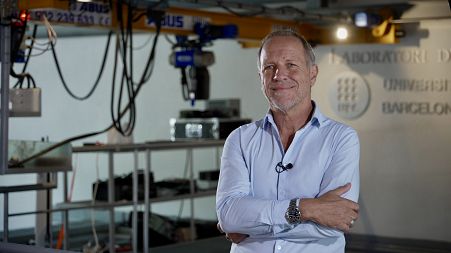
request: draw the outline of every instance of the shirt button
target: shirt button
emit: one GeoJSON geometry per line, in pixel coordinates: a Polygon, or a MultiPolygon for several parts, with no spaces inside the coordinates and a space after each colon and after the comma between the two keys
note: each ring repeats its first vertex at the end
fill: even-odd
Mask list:
{"type": "Polygon", "coordinates": [[[277,247],[277,250],[281,250],[282,248],[279,244],[277,247]]]}

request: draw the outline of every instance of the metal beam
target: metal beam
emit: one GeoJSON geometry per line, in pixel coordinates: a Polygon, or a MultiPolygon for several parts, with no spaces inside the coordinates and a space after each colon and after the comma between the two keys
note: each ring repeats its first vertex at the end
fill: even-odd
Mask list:
{"type": "MultiPolygon", "coordinates": [[[[348,25],[349,32],[352,36],[346,41],[339,41],[333,39],[335,33],[336,25],[341,24],[346,25],[348,23],[333,22],[327,26],[322,26],[305,23],[300,21],[262,17],[256,16],[251,17],[239,16],[227,13],[186,8],[180,8],[171,7],[162,9],[165,13],[161,32],[179,35],[194,35],[193,26],[195,22],[207,22],[213,25],[217,25],[234,24],[238,26],[238,35],[236,39],[244,45],[257,46],[259,41],[267,34],[272,31],[283,28],[289,28],[297,31],[304,35],[306,39],[316,44],[340,44],[345,43],[349,44],[362,43],[396,43],[395,32],[391,33],[384,33],[383,36],[373,36],[373,29],[367,28],[359,28],[348,25]]],[[[117,29],[118,26],[116,4],[111,7],[106,3],[90,3],[91,8],[87,8],[88,3],[78,3],[79,8],[83,8],[84,12],[77,11],[73,9],[69,11],[69,0],[45,0],[41,1],[19,0],[19,9],[28,9],[32,15],[32,20],[39,22],[40,16],[47,13],[47,17],[52,24],[65,24],[89,27],[100,27],[108,29],[117,29]]],[[[146,9],[141,8],[133,11],[136,19],[132,27],[137,31],[154,31],[156,27],[148,21],[146,9]]],[[[125,21],[127,17],[127,10],[128,6],[124,4],[121,8],[121,13],[125,21]]],[[[392,26],[393,30],[398,27],[392,26]]]]}
{"type": "Polygon", "coordinates": [[[0,2],[0,49],[1,71],[1,86],[0,90],[1,94],[0,117],[1,117],[0,128],[0,174],[5,174],[8,169],[8,143],[9,135],[8,137],[9,117],[9,76],[11,64],[10,61],[11,57],[10,52],[11,54],[11,32],[10,21],[11,15],[15,7],[15,1],[10,1],[6,0],[0,2]]]}

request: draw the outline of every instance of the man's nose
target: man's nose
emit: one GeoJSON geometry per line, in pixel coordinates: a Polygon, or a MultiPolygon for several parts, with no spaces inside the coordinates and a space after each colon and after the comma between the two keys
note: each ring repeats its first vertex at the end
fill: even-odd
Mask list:
{"type": "Polygon", "coordinates": [[[287,73],[286,69],[285,69],[282,67],[277,67],[274,73],[273,80],[283,80],[287,78],[287,73]]]}

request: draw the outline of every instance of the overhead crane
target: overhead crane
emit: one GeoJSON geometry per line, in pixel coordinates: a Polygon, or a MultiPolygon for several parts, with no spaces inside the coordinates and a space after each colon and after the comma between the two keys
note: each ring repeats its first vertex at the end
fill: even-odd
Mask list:
{"type": "MultiPolygon", "coordinates": [[[[345,26],[349,32],[349,38],[344,41],[337,40],[334,35],[336,26],[340,24],[338,20],[335,24],[317,25],[295,20],[288,17],[280,18],[275,18],[255,16],[238,16],[233,14],[206,10],[201,10],[190,8],[168,7],[155,7],[164,13],[162,32],[177,35],[194,35],[193,27],[196,22],[207,22],[213,25],[235,24],[238,28],[238,35],[236,40],[245,47],[258,46],[261,39],[271,31],[283,28],[289,28],[299,32],[309,41],[313,44],[347,44],[380,43],[388,44],[396,43],[399,26],[390,23],[392,16],[388,10],[381,14],[383,21],[380,25],[370,28],[361,28],[350,25],[345,26]]],[[[28,10],[31,15],[31,21],[39,22],[42,14],[45,14],[49,22],[66,25],[97,27],[112,29],[117,28],[117,0],[113,1],[113,5],[109,6],[108,1],[90,2],[79,2],[72,0],[43,0],[39,1],[27,0],[18,0],[18,6],[19,10],[28,10]]],[[[137,31],[152,31],[156,29],[150,22],[146,14],[148,10],[140,5],[136,10],[139,19],[134,20],[133,29],[137,31]]],[[[128,4],[122,4],[122,16],[126,19],[128,4]]],[[[149,5],[149,1],[144,1],[149,5]]]]}
{"type": "MultiPolygon", "coordinates": [[[[58,24],[105,28],[111,30],[119,30],[123,33],[125,20],[127,20],[127,31],[155,31],[157,19],[161,27],[161,32],[183,36],[196,35],[200,37],[195,27],[202,23],[217,27],[234,26],[237,32],[231,38],[235,39],[244,47],[258,47],[262,38],[273,30],[288,29],[296,31],[303,35],[313,45],[321,44],[346,43],[396,43],[396,26],[389,23],[389,19],[372,28],[361,28],[348,24],[350,21],[343,18],[327,16],[328,22],[345,23],[349,38],[345,40],[336,38],[334,34],[337,24],[329,23],[322,25],[307,23],[292,19],[241,15],[222,12],[164,6],[161,1],[156,2],[142,1],[123,1],[117,0],[90,2],[70,0],[46,0],[40,1],[20,0],[17,8],[29,14],[31,21],[39,22],[43,20],[58,24]]],[[[203,43],[187,44],[178,45],[184,53],[182,57],[190,59],[189,68],[181,67],[183,92],[185,100],[190,100],[193,105],[196,99],[209,99],[207,93],[200,92],[202,86],[208,87],[208,72],[205,65],[197,66],[194,62],[194,51],[199,56],[205,55],[202,51],[203,43]],[[191,81],[186,80],[191,75],[191,81]],[[187,72],[193,73],[189,76],[187,72]]]]}

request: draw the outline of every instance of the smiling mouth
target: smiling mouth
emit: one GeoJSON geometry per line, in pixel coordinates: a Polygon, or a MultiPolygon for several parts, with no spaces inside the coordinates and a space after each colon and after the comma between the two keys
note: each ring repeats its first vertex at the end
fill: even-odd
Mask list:
{"type": "Polygon", "coordinates": [[[294,88],[294,86],[289,86],[291,87],[272,87],[271,90],[274,91],[281,91],[288,90],[294,88]]]}

